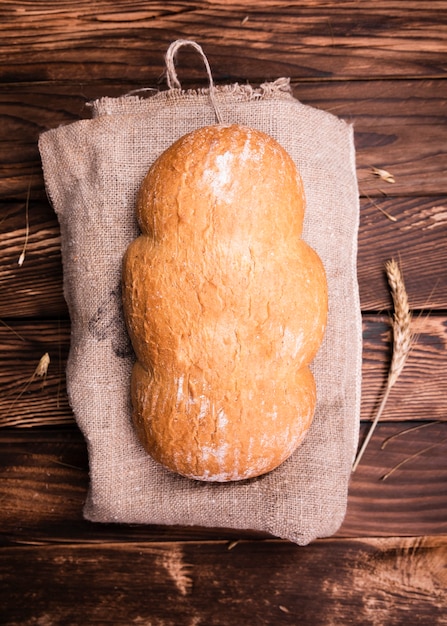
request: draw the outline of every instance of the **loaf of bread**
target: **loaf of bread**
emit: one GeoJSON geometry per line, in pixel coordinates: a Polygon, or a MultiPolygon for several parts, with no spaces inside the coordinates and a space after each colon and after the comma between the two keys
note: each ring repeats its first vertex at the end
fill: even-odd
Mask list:
{"type": "Polygon", "coordinates": [[[179,139],[157,159],[142,183],[136,211],[142,233],[127,249],[123,267],[123,297],[125,318],[137,359],[132,374],[131,388],[134,422],[142,444],[153,458],[167,468],[192,479],[221,482],[246,479],[269,472],[287,459],[302,441],[311,424],[316,404],[316,386],[309,366],[323,339],[327,317],[327,286],[324,268],[318,254],[301,239],[305,202],[302,180],[291,157],[271,136],[241,125],[212,125],[193,132],[179,139]]]}

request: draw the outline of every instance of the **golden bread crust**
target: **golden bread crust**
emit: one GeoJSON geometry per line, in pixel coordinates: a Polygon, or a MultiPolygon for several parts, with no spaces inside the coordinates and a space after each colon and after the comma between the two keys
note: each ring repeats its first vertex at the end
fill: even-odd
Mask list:
{"type": "Polygon", "coordinates": [[[123,266],[123,296],[125,316],[137,359],[133,372],[131,389],[136,429],[147,451],[164,466],[192,479],[219,481],[248,479],[272,470],[289,457],[303,439],[312,421],[316,400],[315,382],[308,367],[321,343],[327,319],[327,289],[324,268],[317,254],[301,238],[305,204],[302,181],[290,156],[267,134],[238,125],[217,125],[199,129],[181,138],[160,156],[149,171],[141,187],[136,213],[143,233],[128,247],[123,266]]]}

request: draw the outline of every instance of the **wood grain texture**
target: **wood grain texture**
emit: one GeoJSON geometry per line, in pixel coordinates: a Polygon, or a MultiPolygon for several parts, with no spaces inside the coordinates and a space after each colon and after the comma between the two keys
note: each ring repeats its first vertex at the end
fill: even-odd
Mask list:
{"type": "Polygon", "coordinates": [[[445,537],[399,539],[323,540],[303,549],[278,541],[243,541],[230,551],[226,542],[202,542],[140,543],[93,546],[82,544],[26,546],[0,549],[1,600],[4,625],[59,624],[83,625],[90,623],[113,624],[148,624],[159,626],[199,625],[228,626],[238,624],[269,625],[273,624],[294,625],[304,623],[332,626],[336,624],[350,624],[366,626],[445,625],[447,621],[445,610],[447,599],[445,569],[447,542],[445,537]]]}
{"type": "MultiPolygon", "coordinates": [[[[447,485],[446,478],[447,424],[434,422],[404,423],[380,423],[375,432],[358,467],[352,476],[349,491],[347,514],[338,535],[343,536],[413,535],[417,536],[434,533],[447,534],[447,485]]],[[[366,436],[368,425],[363,423],[360,435],[360,443],[366,436]]]]}
{"type": "MultiPolygon", "coordinates": [[[[438,0],[429,4],[414,0],[403,3],[378,0],[374,2],[325,2],[324,6],[314,0],[287,2],[230,1],[199,2],[119,1],[103,0],[93,3],[81,0],[75,5],[71,2],[3,2],[1,7],[2,39],[0,46],[0,78],[3,82],[68,80],[85,82],[111,80],[156,80],[163,72],[163,55],[170,42],[179,38],[198,39],[204,48],[219,80],[265,79],[283,75],[313,79],[320,77],[340,79],[347,78],[410,76],[446,76],[445,53],[447,49],[442,17],[447,3],[438,0]]],[[[184,52],[186,76],[198,78],[204,75],[194,56],[184,52]]]]}
{"type": "Polygon", "coordinates": [[[65,370],[70,338],[70,330],[67,321],[61,322],[57,320],[53,322],[29,322],[23,325],[11,324],[0,326],[0,342],[2,349],[0,360],[0,381],[3,391],[0,402],[0,425],[5,426],[19,425],[23,427],[46,424],[73,423],[73,416],[67,397],[65,377],[65,370]],[[36,376],[36,369],[45,353],[49,355],[50,361],[47,371],[44,376],[36,376]]]}
{"type": "MultiPolygon", "coordinates": [[[[442,398],[447,398],[447,363],[445,357],[447,345],[447,319],[443,316],[422,316],[413,318],[411,329],[414,336],[411,350],[402,373],[393,388],[381,418],[383,420],[393,420],[446,419],[447,407],[442,398]]],[[[362,394],[361,419],[373,419],[383,392],[391,355],[391,332],[389,318],[364,315],[363,329],[362,394]]]]}
{"type": "Polygon", "coordinates": [[[12,317],[67,317],[68,313],[63,293],[63,284],[60,230],[55,213],[47,203],[29,202],[25,201],[3,204],[3,213],[0,226],[0,279],[1,283],[0,298],[0,319],[12,317]],[[21,267],[18,262],[22,252],[26,253],[21,267]]]}
{"type": "MultiPolygon", "coordinates": [[[[0,443],[0,494],[3,503],[0,519],[0,544],[7,545],[41,542],[111,542],[207,539],[213,538],[228,539],[267,537],[264,533],[226,529],[158,526],[150,525],[93,524],[82,519],[82,511],[88,488],[88,462],[86,445],[80,432],[75,429],[53,430],[3,431],[0,443]]],[[[402,425],[390,423],[380,424],[360,465],[352,476],[348,497],[348,508],[345,520],[337,535],[341,537],[434,535],[447,533],[447,468],[445,464],[447,425],[444,421],[404,434],[402,425]],[[384,481],[382,477],[405,459],[411,459],[384,481]],[[409,457],[424,450],[429,446],[435,446],[414,458],[409,457]]],[[[367,432],[364,424],[361,437],[367,432]]]]}
{"type": "Polygon", "coordinates": [[[447,198],[443,196],[430,196],[422,197],[414,197],[365,199],[361,203],[360,224],[358,240],[358,277],[362,311],[384,310],[389,308],[390,297],[384,271],[385,262],[394,257],[398,261],[402,271],[411,309],[428,312],[447,309],[447,276],[445,270],[447,263],[447,254],[446,247],[438,242],[447,241],[447,198]],[[394,218],[395,222],[391,221],[382,214],[383,210],[394,218]]]}
{"type": "MultiPolygon", "coordinates": [[[[43,322],[14,322],[0,326],[0,343],[3,349],[0,355],[0,383],[4,391],[0,398],[0,426],[16,425],[27,426],[45,423],[72,423],[73,418],[66,394],[65,379],[65,369],[70,339],[70,328],[67,319],[43,322]],[[45,353],[49,354],[51,361],[45,378],[32,377],[40,359],[45,353]]],[[[434,316],[414,318],[412,326],[415,335],[412,349],[404,370],[392,391],[382,418],[383,421],[394,421],[446,419],[447,411],[447,363],[445,357],[447,342],[447,319],[445,315],[434,316]]],[[[372,420],[383,390],[389,364],[391,333],[389,319],[385,316],[365,315],[363,319],[363,350],[361,419],[372,420]]]]}
{"type": "MultiPolygon", "coordinates": [[[[360,193],[365,196],[382,198],[383,194],[395,196],[410,195],[447,194],[447,183],[445,175],[445,165],[447,154],[447,89],[443,80],[361,81],[321,82],[309,84],[292,80],[293,95],[303,103],[332,113],[354,125],[360,193]],[[397,183],[390,185],[371,175],[371,166],[388,169],[395,177],[397,183]]],[[[0,97],[0,198],[25,198],[30,187],[33,200],[44,198],[44,187],[37,141],[42,131],[91,116],[86,102],[105,95],[112,97],[122,95],[136,87],[130,83],[85,85],[81,82],[65,86],[55,85],[6,85],[0,97]]],[[[149,83],[145,86],[166,89],[165,84],[149,83]]],[[[207,85],[205,79],[186,86],[207,85]]]]}

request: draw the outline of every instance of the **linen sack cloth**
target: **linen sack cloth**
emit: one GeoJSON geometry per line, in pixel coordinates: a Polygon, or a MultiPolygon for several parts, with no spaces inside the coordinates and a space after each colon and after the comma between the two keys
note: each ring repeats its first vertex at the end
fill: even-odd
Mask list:
{"type": "Polygon", "coordinates": [[[92,118],[44,132],[39,141],[47,192],[57,214],[61,229],[65,295],[70,312],[72,333],[67,372],[68,394],[74,414],[89,447],[90,485],[83,516],[92,521],[103,522],[190,525],[262,531],[304,545],[318,537],[330,536],[340,527],[346,511],[348,484],[358,439],[361,372],[361,321],[356,269],[359,209],[352,127],[331,114],[302,104],[292,96],[287,78],[255,87],[236,84],[213,88],[214,100],[225,123],[239,123],[269,133],[290,153],[302,175],[307,201],[304,238],[320,255],[326,269],[329,287],[329,321],[323,344],[312,366],[318,388],[318,404],[313,424],[302,446],[276,470],[255,479],[226,483],[206,483],[187,479],[162,468],[145,452],[135,434],[131,418],[130,377],[134,359],[122,316],[120,283],[122,258],[129,243],[140,234],[135,218],[136,195],[145,174],[155,159],[179,137],[201,126],[215,123],[215,113],[210,102],[210,90],[186,91],[174,87],[146,98],[135,95],[101,99],[92,103],[92,118]]]}

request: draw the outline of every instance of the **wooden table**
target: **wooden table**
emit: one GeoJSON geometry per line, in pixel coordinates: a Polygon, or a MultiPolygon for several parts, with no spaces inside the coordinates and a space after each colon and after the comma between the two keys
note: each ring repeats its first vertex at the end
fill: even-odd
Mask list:
{"type": "MultiPolygon", "coordinates": [[[[0,2],[1,149],[0,182],[1,203],[0,312],[1,326],[0,481],[0,624],[130,624],[161,625],[354,624],[362,625],[447,624],[447,465],[446,461],[447,227],[447,1],[340,1],[336,2],[255,0],[237,3],[232,0],[159,2],[118,0],[37,2],[0,2]],[[392,256],[400,261],[413,313],[414,346],[403,372],[393,389],[385,411],[350,486],[348,513],[338,534],[303,547],[255,533],[212,529],[92,524],[82,520],[82,508],[88,484],[88,462],[85,443],[74,422],[65,392],[64,371],[71,333],[63,292],[58,223],[45,195],[37,141],[40,132],[88,116],[87,100],[105,95],[114,96],[145,86],[163,87],[163,56],[170,42],[178,38],[193,38],[205,48],[218,84],[249,81],[254,84],[290,75],[295,96],[305,103],[333,113],[354,124],[361,205],[358,270],[364,326],[362,438],[377,408],[390,360],[390,297],[383,266],[392,256]],[[46,352],[51,359],[46,376],[35,376],[36,366],[46,352]],[[386,169],[395,177],[395,184],[372,175],[371,167],[386,169]]],[[[185,87],[207,85],[201,64],[185,51],[179,72],[185,87]]]]}

